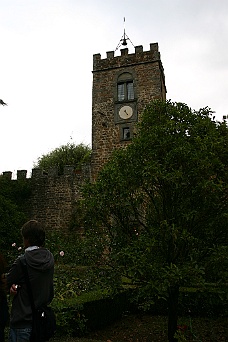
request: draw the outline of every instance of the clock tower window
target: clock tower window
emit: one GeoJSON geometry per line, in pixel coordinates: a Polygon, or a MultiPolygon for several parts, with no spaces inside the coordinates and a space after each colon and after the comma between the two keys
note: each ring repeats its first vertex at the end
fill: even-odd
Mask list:
{"type": "Polygon", "coordinates": [[[123,140],[127,140],[131,138],[130,129],[130,127],[124,127],[123,130],[123,140]]]}
{"type": "Polygon", "coordinates": [[[118,102],[131,101],[135,99],[134,83],[133,80],[134,79],[132,73],[127,72],[123,72],[118,76],[117,81],[117,97],[116,99],[118,102]]]}
{"type": "Polygon", "coordinates": [[[127,92],[128,100],[133,100],[134,98],[134,94],[133,81],[129,82],[127,82],[127,92]]]}
{"type": "Polygon", "coordinates": [[[117,84],[118,101],[134,100],[134,92],[133,81],[125,81],[127,82],[122,82],[117,84]]]}
{"type": "Polygon", "coordinates": [[[132,140],[133,136],[133,127],[131,123],[127,123],[125,124],[120,124],[119,131],[120,137],[120,141],[123,141],[121,142],[132,140]]]}

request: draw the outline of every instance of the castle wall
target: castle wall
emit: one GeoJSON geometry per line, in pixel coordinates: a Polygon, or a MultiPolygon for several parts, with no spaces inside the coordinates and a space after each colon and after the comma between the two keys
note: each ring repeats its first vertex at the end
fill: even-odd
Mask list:
{"type": "Polygon", "coordinates": [[[81,198],[81,187],[86,180],[90,178],[90,166],[84,166],[81,171],[75,171],[73,167],[67,165],[64,170],[64,174],[59,176],[57,169],[50,169],[46,174],[40,169],[33,169],[31,178],[26,178],[27,170],[19,170],[17,173],[17,180],[11,180],[12,172],[3,172],[3,176],[12,181],[22,180],[23,179],[30,184],[31,191],[31,195],[26,201],[25,206],[28,219],[35,219],[41,222],[46,229],[50,229],[65,230],[70,227],[73,212],[74,212],[76,202],[81,198]]]}

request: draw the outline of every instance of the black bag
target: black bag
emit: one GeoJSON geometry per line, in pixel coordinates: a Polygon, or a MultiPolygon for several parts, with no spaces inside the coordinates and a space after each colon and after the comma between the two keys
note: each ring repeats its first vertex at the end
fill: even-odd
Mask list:
{"type": "Polygon", "coordinates": [[[51,337],[53,337],[56,330],[56,320],[55,315],[51,307],[44,305],[38,308],[35,308],[33,296],[30,282],[28,272],[26,260],[24,256],[20,257],[21,264],[23,268],[25,276],[28,292],[31,304],[32,310],[33,321],[32,324],[32,331],[30,339],[31,342],[44,342],[48,341],[51,337]]]}
{"type": "Polygon", "coordinates": [[[56,328],[56,322],[55,315],[51,307],[47,306],[43,306],[35,310],[35,312],[33,316],[33,322],[32,333],[30,339],[31,342],[44,342],[49,340],[54,335],[56,328]]]}

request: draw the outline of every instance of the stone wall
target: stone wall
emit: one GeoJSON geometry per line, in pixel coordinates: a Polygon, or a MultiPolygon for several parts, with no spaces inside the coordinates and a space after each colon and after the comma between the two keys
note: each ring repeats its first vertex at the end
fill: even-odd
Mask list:
{"type": "Polygon", "coordinates": [[[12,172],[3,172],[3,176],[14,182],[23,179],[31,185],[31,195],[26,201],[26,213],[29,219],[35,219],[41,222],[46,229],[54,229],[65,230],[70,226],[73,212],[74,212],[76,202],[81,198],[81,187],[86,180],[90,179],[90,165],[84,165],[81,171],[77,171],[71,166],[65,166],[63,175],[58,175],[58,170],[54,168],[45,173],[40,169],[33,169],[31,178],[26,178],[27,170],[21,170],[17,171],[17,180],[11,180],[12,172]]]}
{"type": "Polygon", "coordinates": [[[115,115],[115,107],[118,103],[117,96],[117,83],[118,77],[121,73],[125,72],[129,73],[133,76],[137,107],[138,119],[146,105],[155,99],[166,99],[165,78],[157,43],[150,44],[150,51],[144,51],[142,46],[135,47],[135,53],[129,54],[127,48],[121,50],[121,55],[115,57],[113,51],[107,53],[107,58],[101,60],[101,55],[97,54],[93,56],[93,82],[92,105],[92,177],[95,179],[99,171],[108,160],[113,150],[117,148],[125,147],[129,142],[120,140],[120,125],[116,124],[114,117],[115,115]]]}

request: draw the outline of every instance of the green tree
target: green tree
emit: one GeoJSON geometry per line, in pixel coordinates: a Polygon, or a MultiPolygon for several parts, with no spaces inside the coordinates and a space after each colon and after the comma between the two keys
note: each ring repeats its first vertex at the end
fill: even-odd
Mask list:
{"type": "MultiPolygon", "coordinates": [[[[15,242],[18,247],[21,243],[21,238],[20,229],[26,220],[27,220],[25,203],[30,193],[30,187],[29,182],[22,180],[7,180],[4,176],[0,176],[0,233],[1,237],[0,242],[0,249],[4,254],[9,264],[14,260],[15,256],[13,252],[12,245],[15,242]]],[[[17,254],[17,248],[14,248],[14,249],[17,254]]]]}
{"type": "Polygon", "coordinates": [[[57,167],[60,174],[64,174],[63,173],[64,166],[69,165],[74,166],[79,169],[81,168],[82,164],[88,162],[91,153],[91,149],[87,146],[83,144],[76,145],[73,143],[68,143],[65,145],[63,145],[55,149],[49,153],[40,157],[37,162],[34,166],[46,170],[52,167],[57,167]]]}
{"type": "Polygon", "coordinates": [[[228,232],[227,228],[228,208],[227,203],[228,191],[228,174],[227,170],[228,152],[228,129],[225,122],[216,122],[211,118],[212,112],[207,108],[194,111],[184,104],[178,103],[154,101],[145,110],[138,126],[138,132],[132,143],[125,149],[116,151],[111,160],[101,171],[95,184],[89,184],[84,189],[85,223],[89,231],[100,238],[100,232],[103,232],[103,245],[107,247],[102,261],[108,263],[109,277],[110,282],[126,278],[136,287],[138,300],[148,306],[153,301],[155,295],[168,299],[168,337],[170,342],[175,340],[174,335],[177,327],[179,290],[181,286],[193,285],[202,287],[209,281],[227,281],[228,251],[228,232]]]}

